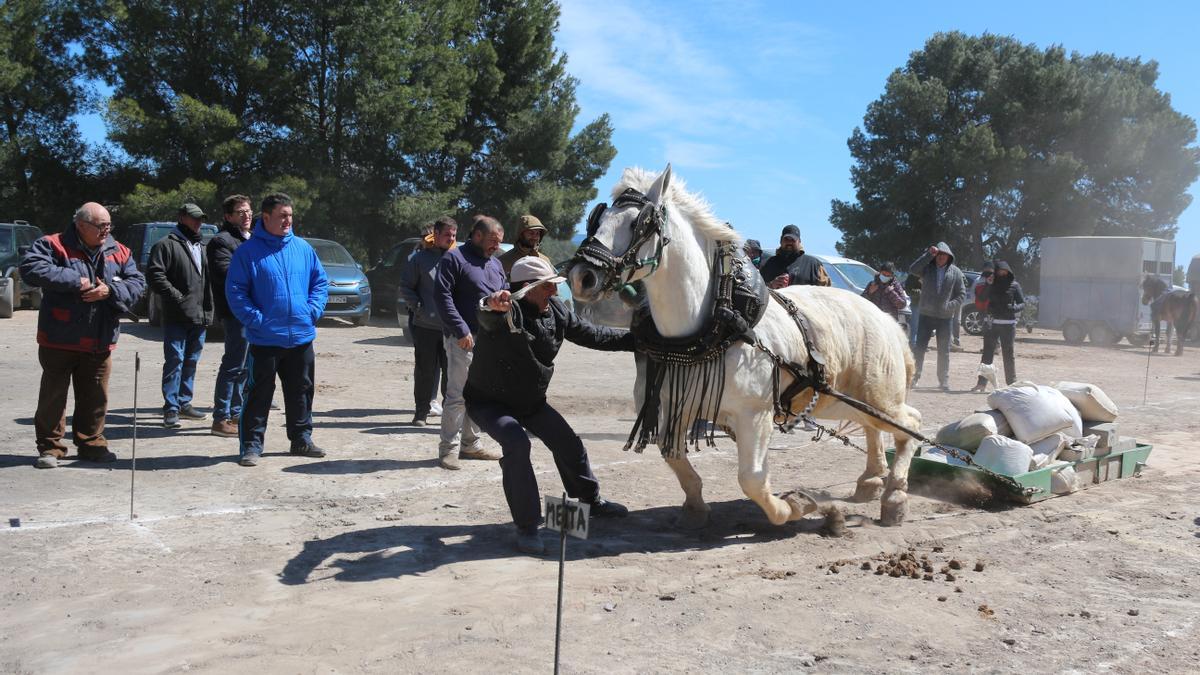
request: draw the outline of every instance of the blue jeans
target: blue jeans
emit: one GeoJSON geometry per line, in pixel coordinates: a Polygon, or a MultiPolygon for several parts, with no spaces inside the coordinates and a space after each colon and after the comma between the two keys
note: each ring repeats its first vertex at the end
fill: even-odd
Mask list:
{"type": "Polygon", "coordinates": [[[206,327],[164,322],[162,326],[163,336],[164,362],[162,376],[162,390],[164,401],[164,412],[178,411],[184,406],[190,405],[193,397],[193,389],[196,367],[202,352],[206,331],[206,327]]]}
{"type": "Polygon", "coordinates": [[[213,421],[218,421],[239,418],[243,407],[244,393],[247,372],[245,367],[248,351],[248,343],[244,335],[243,327],[235,317],[227,317],[222,320],[224,331],[224,352],[218,370],[214,392],[213,421]]]}

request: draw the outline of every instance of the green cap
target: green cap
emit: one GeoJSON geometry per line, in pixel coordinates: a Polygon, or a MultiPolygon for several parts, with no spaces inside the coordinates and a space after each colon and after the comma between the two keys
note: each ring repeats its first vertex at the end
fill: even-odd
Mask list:
{"type": "Polygon", "coordinates": [[[206,215],[202,209],[195,203],[184,203],[178,210],[178,215],[187,215],[195,218],[202,219],[206,217],[206,215]]]}

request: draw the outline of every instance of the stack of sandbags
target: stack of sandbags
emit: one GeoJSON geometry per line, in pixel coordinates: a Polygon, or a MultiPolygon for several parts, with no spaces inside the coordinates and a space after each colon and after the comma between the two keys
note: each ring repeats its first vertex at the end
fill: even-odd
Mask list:
{"type": "Polygon", "coordinates": [[[1009,423],[1016,438],[1024,443],[1033,443],[1046,438],[1059,431],[1075,439],[1082,436],[1082,420],[1076,408],[1064,394],[1056,389],[1027,382],[1019,382],[1009,387],[992,392],[988,398],[988,404],[993,408],[1001,411],[1009,423]]]}
{"type": "Polygon", "coordinates": [[[1063,381],[1052,385],[1064,394],[1077,409],[1083,421],[1083,436],[1096,435],[1098,439],[1094,449],[1094,456],[1102,456],[1115,452],[1121,452],[1132,449],[1136,442],[1131,438],[1123,438],[1119,436],[1116,421],[1119,411],[1117,405],[1097,386],[1086,383],[1063,381]]]}

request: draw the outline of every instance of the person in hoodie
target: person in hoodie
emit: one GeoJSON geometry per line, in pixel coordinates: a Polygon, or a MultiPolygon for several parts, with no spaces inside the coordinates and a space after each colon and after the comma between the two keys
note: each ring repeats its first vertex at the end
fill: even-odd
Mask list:
{"type": "Polygon", "coordinates": [[[893,262],[884,262],[874,278],[861,295],[876,305],[879,309],[898,321],[900,312],[909,302],[902,286],[895,276],[895,270],[893,262]]]}
{"type": "Polygon", "coordinates": [[[238,247],[231,261],[225,289],[230,310],[244,327],[249,345],[247,394],[239,425],[240,465],[255,467],[262,456],[266,428],[277,376],[283,388],[286,428],[291,454],[306,457],[324,457],[326,453],[312,441],[312,407],[315,390],[315,351],[316,324],[322,315],[328,298],[328,277],[312,246],[293,234],[293,204],[288,194],[276,193],[266,197],[261,204],[260,224],[253,229],[249,240],[238,247]]]}
{"type": "Polygon", "coordinates": [[[209,268],[200,231],[206,213],[195,203],[185,203],[179,208],[177,227],[152,246],[146,274],[148,285],[161,299],[164,360],[161,385],[164,400],[162,425],[167,428],[180,428],[180,418],[202,420],[207,417],[192,406],[196,366],[202,354],[207,327],[213,320],[214,301],[209,275],[209,268]]]}
{"type": "Polygon", "coordinates": [[[498,257],[506,278],[511,274],[512,267],[517,260],[529,256],[536,256],[552,264],[549,257],[540,252],[540,244],[547,231],[538,218],[531,215],[521,216],[521,224],[517,230],[515,246],[498,257]]]}
{"type": "Polygon", "coordinates": [[[910,267],[910,274],[920,275],[922,291],[918,310],[919,318],[914,353],[916,369],[911,385],[915,387],[921,375],[924,358],[930,338],[935,334],[937,338],[937,374],[940,390],[949,391],[949,366],[952,324],[965,297],[965,277],[954,263],[954,256],[949,246],[944,241],[929,247],[910,267]]]}
{"type": "Polygon", "coordinates": [[[221,231],[210,240],[206,249],[215,309],[214,320],[221,322],[224,330],[224,351],[218,368],[214,390],[213,421],[210,434],[235,439],[238,435],[237,421],[240,417],[244,401],[244,389],[246,377],[245,364],[248,348],[242,325],[230,310],[225,291],[225,284],[232,259],[237,248],[249,238],[253,222],[253,210],[249,197],[242,195],[231,195],[224,200],[222,206],[224,220],[221,231]]]}
{"type": "MultiPolygon", "coordinates": [[[[991,368],[997,343],[999,343],[1003,357],[1006,383],[1010,385],[1016,380],[1014,345],[1017,319],[1024,308],[1025,300],[1020,284],[1016,281],[1008,263],[1002,260],[998,260],[993,263],[994,272],[984,283],[976,286],[976,302],[983,300],[986,304],[987,319],[983,336],[983,348],[981,360],[981,371],[984,366],[991,368]]],[[[987,377],[981,373],[972,392],[986,391],[987,377]]]]}
{"type": "Polygon", "coordinates": [[[799,228],[794,225],[787,225],[782,230],[778,249],[773,256],[761,264],[760,273],[771,288],[778,289],[791,285],[805,285],[830,286],[831,282],[821,262],[814,257],[805,253],[801,242],[799,228]]]}

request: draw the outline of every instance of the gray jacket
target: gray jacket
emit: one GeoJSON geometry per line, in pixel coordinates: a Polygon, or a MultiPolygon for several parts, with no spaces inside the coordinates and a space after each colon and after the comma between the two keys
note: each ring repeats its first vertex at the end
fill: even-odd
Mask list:
{"type": "Polygon", "coordinates": [[[950,261],[944,271],[944,275],[940,288],[938,282],[938,270],[935,257],[926,251],[908,268],[911,274],[919,275],[922,283],[919,310],[920,315],[943,319],[955,317],[965,297],[965,277],[954,263],[954,255],[946,242],[938,242],[937,247],[938,251],[950,254],[950,261]]]}
{"type": "Polygon", "coordinates": [[[434,298],[436,282],[435,268],[445,251],[435,246],[428,248],[419,248],[411,254],[407,263],[402,269],[398,291],[407,304],[409,311],[413,313],[414,325],[423,328],[442,331],[443,325],[435,307],[434,298]]]}

